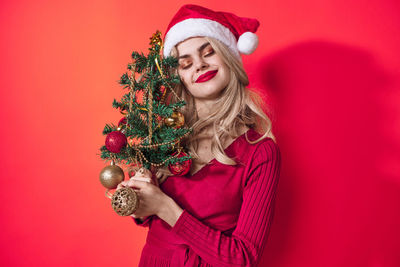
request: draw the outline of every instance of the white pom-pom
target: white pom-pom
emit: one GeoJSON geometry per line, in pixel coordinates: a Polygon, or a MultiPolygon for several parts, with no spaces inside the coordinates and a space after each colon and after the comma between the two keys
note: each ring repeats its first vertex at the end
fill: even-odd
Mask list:
{"type": "Polygon", "coordinates": [[[254,52],[258,45],[258,39],[257,35],[251,32],[244,32],[239,38],[237,45],[238,49],[240,52],[240,53],[248,55],[254,52]]]}

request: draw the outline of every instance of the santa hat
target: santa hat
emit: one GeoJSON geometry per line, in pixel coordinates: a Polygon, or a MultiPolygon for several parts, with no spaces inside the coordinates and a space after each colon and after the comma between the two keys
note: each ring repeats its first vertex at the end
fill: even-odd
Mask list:
{"type": "Polygon", "coordinates": [[[212,37],[222,42],[240,59],[240,53],[245,54],[251,54],[257,48],[258,42],[258,38],[255,33],[260,24],[258,20],[249,18],[239,17],[231,13],[223,12],[218,12],[196,5],[183,5],[173,18],[168,27],[165,33],[163,53],[165,57],[169,56],[173,47],[179,43],[191,37],[212,37]]]}

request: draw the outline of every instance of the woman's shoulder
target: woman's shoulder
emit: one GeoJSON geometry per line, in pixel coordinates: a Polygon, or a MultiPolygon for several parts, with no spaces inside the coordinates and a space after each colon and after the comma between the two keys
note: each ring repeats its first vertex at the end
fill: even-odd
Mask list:
{"type": "Polygon", "coordinates": [[[273,157],[280,156],[280,150],[278,144],[271,137],[267,137],[260,139],[264,136],[252,128],[247,131],[244,137],[243,156],[246,156],[252,158],[267,159],[273,157]],[[258,140],[258,142],[254,142],[258,140]]]}

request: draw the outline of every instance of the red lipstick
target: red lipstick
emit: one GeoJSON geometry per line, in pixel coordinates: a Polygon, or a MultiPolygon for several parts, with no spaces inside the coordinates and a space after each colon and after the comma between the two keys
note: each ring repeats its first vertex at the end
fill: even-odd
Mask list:
{"type": "Polygon", "coordinates": [[[199,76],[195,82],[198,83],[205,82],[211,79],[217,74],[218,70],[213,70],[215,71],[209,71],[199,76]]]}

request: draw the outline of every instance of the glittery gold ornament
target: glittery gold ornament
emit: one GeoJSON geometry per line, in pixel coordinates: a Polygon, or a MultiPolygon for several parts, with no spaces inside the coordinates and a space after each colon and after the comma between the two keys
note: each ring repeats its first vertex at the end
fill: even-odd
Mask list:
{"type": "Polygon", "coordinates": [[[136,193],[132,188],[128,187],[124,187],[119,189],[113,194],[111,202],[112,206],[112,207],[117,214],[121,216],[128,216],[132,214],[136,211],[139,206],[139,199],[136,193]]]}
{"type": "Polygon", "coordinates": [[[152,47],[151,46],[151,50],[156,51],[156,46],[157,44],[158,48],[160,48],[162,44],[162,36],[161,32],[157,30],[156,33],[154,33],[150,39],[150,43],[149,43],[152,47]]]}
{"type": "Polygon", "coordinates": [[[115,165],[110,165],[105,167],[104,167],[100,173],[100,181],[102,185],[108,189],[113,189],[117,188],[118,184],[122,182],[124,179],[124,173],[122,169],[119,166],[115,165]]]}
{"type": "Polygon", "coordinates": [[[175,111],[174,111],[170,117],[164,119],[164,123],[169,127],[180,128],[184,125],[184,116],[181,112],[175,111]]]}

